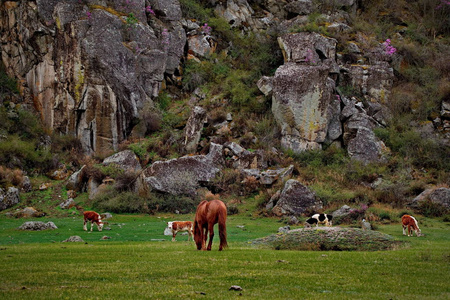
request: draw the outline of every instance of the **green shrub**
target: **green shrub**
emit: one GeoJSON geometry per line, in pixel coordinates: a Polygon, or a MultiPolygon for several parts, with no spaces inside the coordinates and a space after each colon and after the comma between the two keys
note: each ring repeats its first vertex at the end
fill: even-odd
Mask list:
{"type": "Polygon", "coordinates": [[[418,211],[421,214],[427,217],[440,217],[445,215],[449,213],[449,209],[448,209],[441,204],[432,201],[428,199],[424,201],[423,201],[419,204],[418,211]]]}
{"type": "Polygon", "coordinates": [[[209,19],[212,13],[210,9],[204,7],[198,2],[200,1],[192,0],[180,0],[181,10],[183,14],[183,17],[187,19],[196,19],[201,21],[202,22],[208,22],[209,19]]]}
{"type": "Polygon", "coordinates": [[[177,196],[169,194],[157,193],[151,193],[148,199],[148,208],[150,212],[154,213],[159,212],[163,212],[180,213],[185,214],[195,212],[197,206],[200,201],[197,197],[181,196],[177,196]]]}
{"type": "Polygon", "coordinates": [[[0,104],[3,102],[6,96],[10,96],[14,94],[19,94],[18,84],[16,79],[12,78],[7,75],[3,65],[4,64],[0,63],[0,104]]]}
{"type": "Polygon", "coordinates": [[[112,188],[109,189],[109,190],[101,194],[94,198],[92,202],[92,206],[98,211],[104,212],[123,213],[148,213],[148,201],[144,198],[139,196],[132,192],[125,192],[121,193],[112,188]]]}

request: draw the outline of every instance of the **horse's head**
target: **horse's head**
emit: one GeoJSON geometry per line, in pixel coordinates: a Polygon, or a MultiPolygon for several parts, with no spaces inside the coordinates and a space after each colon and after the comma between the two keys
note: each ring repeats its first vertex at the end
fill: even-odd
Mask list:
{"type": "Polygon", "coordinates": [[[201,229],[199,224],[195,221],[194,220],[193,226],[194,240],[198,250],[201,250],[202,248],[202,229],[201,229]]]}
{"type": "Polygon", "coordinates": [[[98,230],[101,232],[103,228],[104,224],[104,223],[100,221],[98,224],[98,230]]]}

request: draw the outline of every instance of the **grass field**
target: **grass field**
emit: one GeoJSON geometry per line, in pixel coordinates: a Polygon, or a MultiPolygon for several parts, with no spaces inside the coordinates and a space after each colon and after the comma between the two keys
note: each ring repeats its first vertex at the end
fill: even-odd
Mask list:
{"type": "Polygon", "coordinates": [[[297,251],[258,249],[251,246],[247,241],[274,233],[282,224],[275,219],[244,216],[230,216],[227,223],[230,248],[218,252],[218,238],[213,245],[213,251],[208,252],[196,251],[193,242],[187,242],[187,236],[177,236],[177,242],[170,242],[171,237],[163,235],[166,222],[172,220],[191,220],[193,215],[174,216],[170,215],[147,216],[139,215],[116,215],[104,227],[111,227],[110,231],[86,233],[82,229],[82,222],[79,217],[55,219],[48,218],[40,221],[53,221],[58,227],[57,231],[23,232],[16,229],[25,221],[0,217],[0,299],[236,299],[314,299],[321,297],[336,299],[450,299],[450,245],[449,224],[430,219],[420,220],[425,237],[403,237],[400,225],[379,226],[379,230],[403,241],[408,241],[408,245],[400,250],[375,252],[297,251]],[[72,235],[80,235],[87,243],[60,243],[72,235]],[[229,291],[231,285],[240,285],[243,291],[229,291]],[[105,235],[110,236],[109,240],[99,240],[105,235]]]}

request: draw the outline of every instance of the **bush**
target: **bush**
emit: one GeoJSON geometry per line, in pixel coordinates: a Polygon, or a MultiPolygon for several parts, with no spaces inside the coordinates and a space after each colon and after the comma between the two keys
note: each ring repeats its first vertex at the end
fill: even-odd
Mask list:
{"type": "Polygon", "coordinates": [[[136,179],[140,175],[132,172],[126,172],[119,174],[115,179],[115,184],[114,186],[117,191],[122,192],[130,191],[131,192],[135,185],[136,179]]]}
{"type": "Polygon", "coordinates": [[[426,217],[440,217],[446,215],[449,211],[449,209],[438,203],[432,201],[428,199],[428,200],[423,201],[419,204],[418,211],[418,212],[426,217]]]}
{"type": "Polygon", "coordinates": [[[200,201],[195,197],[181,196],[177,196],[168,194],[156,193],[151,193],[148,200],[148,208],[150,213],[163,212],[180,213],[185,214],[195,212],[196,208],[200,201]]]}
{"type": "Polygon", "coordinates": [[[12,185],[13,186],[19,186],[23,181],[23,176],[24,176],[22,171],[18,169],[11,169],[1,166],[0,167],[0,187],[6,188],[7,187],[12,185]]]}
{"type": "Polygon", "coordinates": [[[128,192],[120,193],[111,188],[106,192],[101,194],[94,198],[92,204],[95,209],[99,211],[106,211],[116,213],[148,213],[148,204],[146,199],[135,194],[136,193],[128,192]]]}

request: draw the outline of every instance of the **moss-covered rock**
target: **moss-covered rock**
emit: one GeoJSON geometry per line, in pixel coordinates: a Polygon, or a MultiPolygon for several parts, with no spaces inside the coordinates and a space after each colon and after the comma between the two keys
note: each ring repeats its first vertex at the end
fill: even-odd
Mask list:
{"type": "Polygon", "coordinates": [[[309,229],[297,229],[282,233],[275,234],[259,239],[253,240],[252,244],[256,246],[272,248],[276,250],[313,250],[317,251],[321,250],[326,251],[330,250],[341,251],[368,251],[391,250],[400,246],[402,242],[396,240],[392,236],[375,231],[366,231],[354,228],[328,227],[320,227],[309,229]]]}

